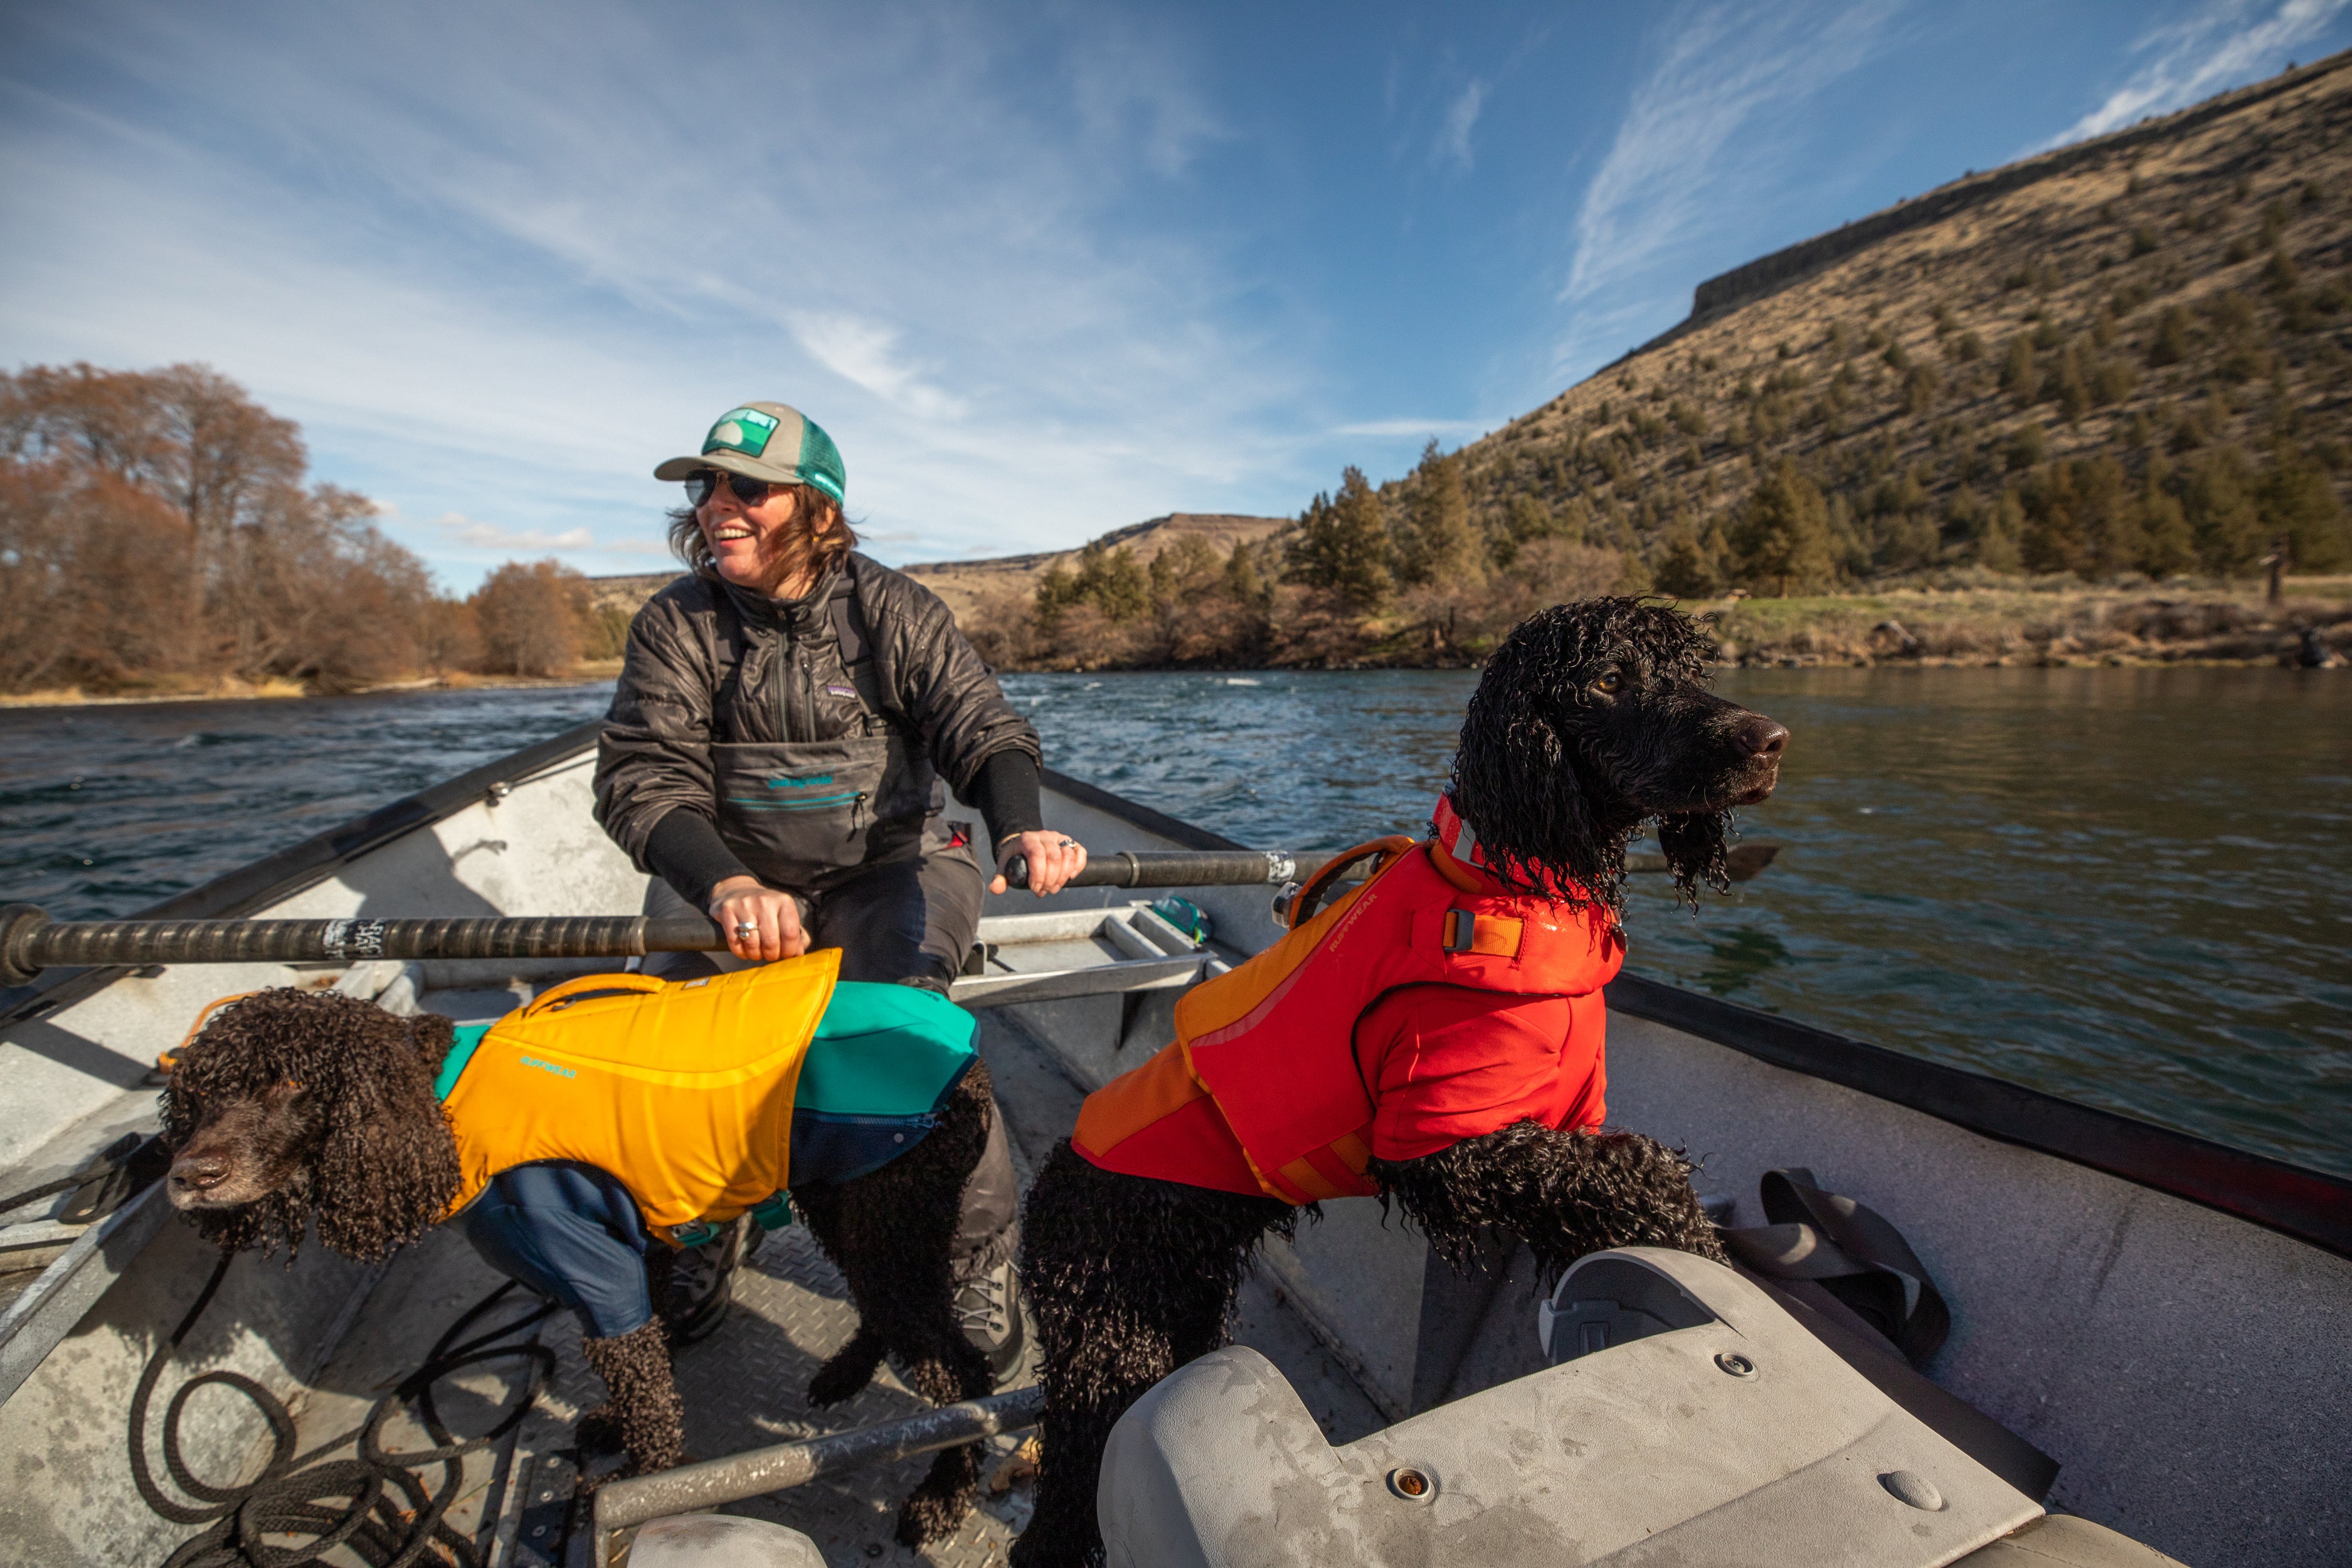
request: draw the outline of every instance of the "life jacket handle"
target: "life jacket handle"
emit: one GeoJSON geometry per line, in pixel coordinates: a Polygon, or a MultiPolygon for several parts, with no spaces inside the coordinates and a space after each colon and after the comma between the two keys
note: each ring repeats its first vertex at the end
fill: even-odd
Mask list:
{"type": "Polygon", "coordinates": [[[1289,925],[1294,931],[1311,919],[1324,897],[1336,886],[1340,874],[1368,858],[1377,855],[1387,857],[1372,874],[1376,877],[1398,858],[1417,847],[1417,840],[1405,836],[1391,835],[1352,848],[1328,862],[1308,879],[1291,901],[1289,925]]]}
{"type": "Polygon", "coordinates": [[[668,984],[658,977],[639,973],[621,972],[579,976],[561,984],[541,994],[522,1010],[522,1017],[534,1017],[551,1006],[585,993],[622,990],[653,993],[665,989],[668,984]]]}

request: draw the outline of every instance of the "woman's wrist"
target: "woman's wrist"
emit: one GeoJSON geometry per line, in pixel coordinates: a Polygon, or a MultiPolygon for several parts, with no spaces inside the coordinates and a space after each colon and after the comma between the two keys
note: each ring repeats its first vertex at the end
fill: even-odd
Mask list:
{"type": "Polygon", "coordinates": [[[711,888],[709,903],[714,909],[730,898],[748,893],[765,891],[764,885],[755,877],[745,874],[725,879],[711,888]]]}

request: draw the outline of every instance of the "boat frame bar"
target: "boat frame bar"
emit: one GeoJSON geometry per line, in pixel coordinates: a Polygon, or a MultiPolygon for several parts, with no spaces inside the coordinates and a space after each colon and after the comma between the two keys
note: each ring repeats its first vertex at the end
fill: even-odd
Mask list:
{"type": "Polygon", "coordinates": [[[1045,1390],[1035,1386],[939,1407],[902,1420],[764,1447],[604,1485],[594,1495],[591,1568],[609,1568],[615,1532],[661,1518],[709,1509],[801,1486],[826,1473],[895,1460],[1035,1426],[1043,1418],[1045,1390]]]}

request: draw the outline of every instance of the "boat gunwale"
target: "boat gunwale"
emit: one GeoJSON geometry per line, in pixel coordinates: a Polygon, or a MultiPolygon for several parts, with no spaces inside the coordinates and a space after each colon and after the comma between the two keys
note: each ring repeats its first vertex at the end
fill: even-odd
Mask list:
{"type": "MultiPolygon", "coordinates": [[[[2267,1156],[1641,976],[1626,973],[1605,988],[1609,1006],[1780,1068],[1840,1085],[2000,1142],[2098,1171],[2270,1229],[2336,1256],[2352,1258],[2352,1180],[2267,1156]]],[[[500,783],[517,783],[591,750],[604,721],[592,720],[352,819],[136,912],[137,919],[232,918],[291,896],[371,851],[461,811],[500,783]]],[[[1244,845],[1049,768],[1043,782],[1054,793],[1189,849],[1241,849],[1244,845]]],[[[131,970],[117,967],[60,972],[0,995],[0,1026],[19,1022],[95,993],[131,970]]]]}

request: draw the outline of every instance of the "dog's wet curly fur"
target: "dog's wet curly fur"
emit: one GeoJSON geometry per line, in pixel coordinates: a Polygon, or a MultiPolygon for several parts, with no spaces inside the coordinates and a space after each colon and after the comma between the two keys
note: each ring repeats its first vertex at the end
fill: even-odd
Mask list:
{"type": "MultiPolygon", "coordinates": [[[[400,1018],[354,997],[289,988],[259,992],[220,1011],[183,1053],[163,1095],[163,1126],[181,1178],[192,1161],[212,1161],[253,1196],[233,1207],[186,1207],[182,1217],[223,1249],[294,1254],[314,1217],[322,1244],[352,1258],[376,1261],[444,1216],[460,1184],[457,1145],[433,1084],[454,1037],[450,1020],[432,1014],[400,1018]]],[[[919,1394],[940,1402],[986,1395],[992,1383],[985,1358],[957,1328],[950,1258],[963,1185],[986,1144],[992,1108],[987,1068],[975,1058],[950,1097],[933,1131],[891,1163],[850,1182],[795,1187],[793,1200],[846,1279],[862,1321],[854,1339],[814,1376],[809,1397],[821,1406],[850,1398],[867,1384],[886,1352],[898,1354],[919,1394]]],[[[583,1348],[609,1394],[590,1431],[619,1439],[637,1473],[677,1464],[683,1450],[682,1415],[661,1322],[625,1334],[588,1340],[583,1348]]],[[[975,1500],[980,1447],[946,1450],[900,1514],[899,1538],[912,1546],[952,1530],[975,1500]]],[[[667,1258],[658,1247],[647,1267],[656,1301],[667,1258]]]]}
{"type": "MultiPolygon", "coordinates": [[[[986,1147],[993,1108],[987,1066],[975,1058],[943,1108],[939,1125],[911,1150],[877,1171],[845,1184],[814,1184],[794,1189],[793,1199],[821,1247],[842,1270],[861,1321],[852,1339],[817,1371],[808,1386],[810,1402],[823,1407],[851,1398],[868,1384],[886,1353],[896,1352],[907,1384],[937,1405],[989,1394],[993,1380],[984,1354],[961,1332],[949,1307],[956,1282],[950,1257],[959,1218],[958,1196],[986,1147]]],[[[896,1531],[901,1543],[915,1547],[955,1530],[975,1501],[983,1445],[975,1443],[942,1451],[900,1511],[896,1531]]],[[[967,1258],[964,1270],[995,1261],[967,1258]]]]}
{"type": "Polygon", "coordinates": [[[607,1388],[606,1403],[583,1415],[575,1425],[575,1437],[583,1447],[617,1447],[630,1455],[632,1473],[646,1473],[673,1468],[683,1461],[683,1405],[677,1391],[665,1325],[658,1319],[623,1335],[583,1338],[583,1355],[607,1388]]]}
{"type": "MultiPolygon", "coordinates": [[[[1465,719],[1450,784],[1457,809],[1511,881],[1576,903],[1621,908],[1626,841],[1653,817],[1683,893],[1723,885],[1730,807],[1769,795],[1787,732],[1770,721],[1713,697],[1702,686],[1714,645],[1688,618],[1658,602],[1612,597],[1558,607],[1523,622],[1488,663],[1465,719]]],[[[1150,1385],[1180,1365],[1226,1342],[1242,1270],[1265,1234],[1288,1235],[1301,1213],[1280,1202],[1103,1171],[1063,1142],[1040,1174],[1024,1213],[1024,1283],[1037,1315],[1047,1401],[1035,1514],[1013,1552],[1019,1568],[1057,1568],[1102,1561],[1095,1509],[1101,1448],[1120,1415],[1150,1385]]],[[[1589,1252],[1617,1246],[1666,1246],[1727,1262],[1690,1185],[1690,1163],[1640,1133],[1559,1131],[1527,1120],[1413,1161],[1372,1160],[1366,1173],[1456,1269],[1468,1268],[1488,1226],[1522,1237],[1548,1280],[1589,1252]]]]}

